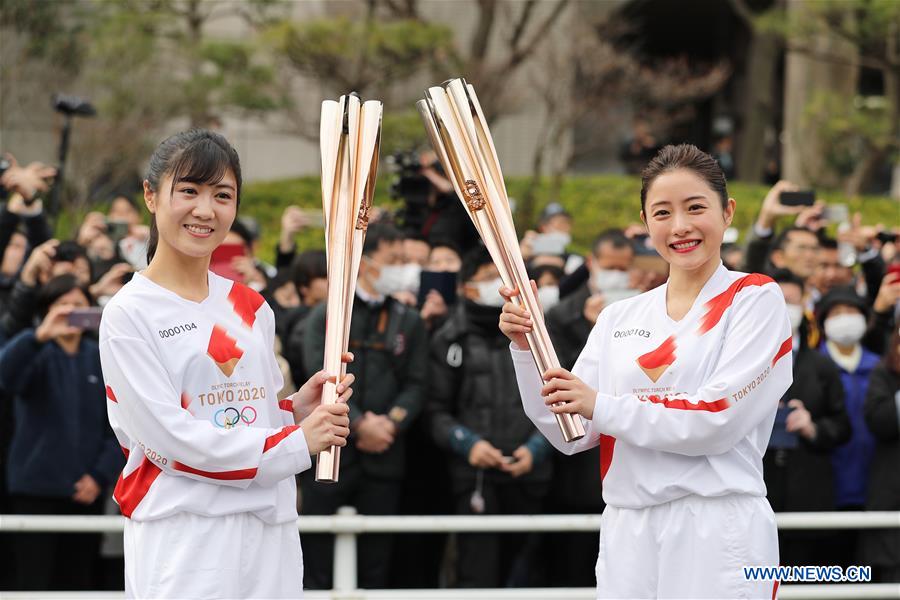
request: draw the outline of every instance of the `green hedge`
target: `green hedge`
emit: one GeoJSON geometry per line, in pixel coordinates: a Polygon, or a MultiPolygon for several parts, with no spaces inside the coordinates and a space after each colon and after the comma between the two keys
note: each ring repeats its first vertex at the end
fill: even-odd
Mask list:
{"type": "MultiPolygon", "coordinates": [[[[572,176],[565,179],[558,199],[573,215],[573,247],[580,251],[585,251],[596,234],[604,228],[621,227],[639,220],[639,202],[640,182],[637,177],[617,175],[572,176]]],[[[244,189],[241,211],[258,219],[264,233],[260,253],[265,260],[273,258],[280,225],[280,216],[285,206],[293,203],[308,209],[321,210],[321,194],[317,176],[247,184],[244,189]]],[[[900,222],[900,204],[886,197],[862,197],[850,199],[838,192],[820,192],[820,196],[828,203],[846,203],[852,212],[861,211],[866,224],[882,223],[891,226],[900,222]]],[[[738,201],[734,223],[743,233],[751,224],[768,189],[762,185],[733,182],[729,184],[729,193],[738,201]]],[[[509,197],[522,198],[530,182],[530,177],[509,177],[507,182],[509,197]]],[[[302,234],[297,242],[304,248],[324,246],[324,236],[322,230],[313,229],[302,234]]],[[[397,202],[389,198],[385,177],[380,177],[376,192],[375,206],[396,206],[397,202]]],[[[550,180],[543,180],[536,193],[538,210],[549,201],[550,180]]],[[[526,229],[520,219],[516,221],[520,231],[526,229]]]]}

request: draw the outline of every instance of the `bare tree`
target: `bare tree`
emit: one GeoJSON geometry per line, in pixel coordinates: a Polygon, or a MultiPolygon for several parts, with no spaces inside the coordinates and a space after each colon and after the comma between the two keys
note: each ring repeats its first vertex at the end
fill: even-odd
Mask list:
{"type": "Polygon", "coordinates": [[[694,117],[696,101],[710,97],[722,88],[732,72],[727,64],[693,65],[683,56],[646,65],[628,51],[617,47],[612,41],[623,33],[622,25],[610,15],[593,20],[580,16],[569,25],[571,36],[578,43],[546,45],[540,54],[539,67],[530,82],[540,95],[543,116],[539,140],[532,157],[532,180],[521,202],[520,215],[529,222],[533,217],[536,191],[543,174],[551,174],[550,196],[558,194],[565,175],[576,162],[608,145],[608,139],[601,135],[581,136],[577,142],[572,139],[572,132],[577,129],[599,132],[614,130],[614,122],[621,117],[623,107],[628,106],[651,122],[659,132],[694,117]],[[552,78],[545,77],[546,72],[557,74],[552,78]]]}

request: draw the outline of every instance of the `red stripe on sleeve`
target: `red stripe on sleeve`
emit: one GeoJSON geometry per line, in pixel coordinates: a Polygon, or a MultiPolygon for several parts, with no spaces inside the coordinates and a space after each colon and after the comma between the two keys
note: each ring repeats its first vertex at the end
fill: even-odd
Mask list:
{"type": "Polygon", "coordinates": [[[252,479],[256,476],[257,470],[256,468],[243,469],[227,471],[214,472],[197,469],[183,463],[175,461],[173,465],[173,469],[183,472],[201,476],[211,479],[222,480],[229,480],[252,479]]]}
{"type": "Polygon", "coordinates": [[[278,405],[280,409],[290,412],[293,412],[293,404],[292,399],[288,398],[279,401],[278,405]]]}
{"type": "Polygon", "coordinates": [[[773,585],[772,596],[772,600],[776,600],[777,598],[777,592],[779,587],[779,583],[781,583],[777,580],[775,580],[773,585]]]}
{"type": "Polygon", "coordinates": [[[601,481],[604,479],[611,465],[613,457],[616,438],[612,436],[601,434],[600,439],[600,467],[601,481]]]}
{"type": "Polygon", "coordinates": [[[256,319],[256,313],[264,302],[263,297],[256,291],[240,283],[234,282],[228,295],[228,299],[231,303],[235,312],[241,319],[247,327],[252,328],[256,319]]]}
{"type": "Polygon", "coordinates": [[[110,400],[116,403],[118,403],[117,399],[112,389],[108,384],[106,387],[106,397],[110,400]]]}
{"type": "Polygon", "coordinates": [[[788,337],[782,344],[774,357],[772,361],[772,367],[784,356],[792,351],[792,347],[793,341],[792,337],[788,337]]]}
{"type": "Polygon", "coordinates": [[[661,404],[667,408],[683,410],[695,410],[713,412],[718,412],[726,409],[730,406],[727,399],[723,398],[712,402],[700,401],[696,404],[683,399],[671,399],[652,395],[647,398],[651,403],[661,404]]]}
{"type": "Polygon", "coordinates": [[[755,286],[761,286],[774,281],[771,278],[758,273],[752,273],[741,278],[733,282],[727,290],[709,300],[706,304],[707,311],[701,319],[701,323],[698,334],[702,335],[714,328],[719,322],[727,309],[731,306],[737,293],[746,287],[755,286]]]}
{"type": "Polygon", "coordinates": [[[162,470],[144,456],[138,468],[127,476],[120,476],[115,487],[113,496],[118,504],[123,515],[129,518],[148,492],[151,486],[162,470]]]}
{"type": "Polygon", "coordinates": [[[263,450],[263,454],[274,447],[289,435],[300,428],[298,425],[284,426],[279,432],[266,438],[263,450]]]}

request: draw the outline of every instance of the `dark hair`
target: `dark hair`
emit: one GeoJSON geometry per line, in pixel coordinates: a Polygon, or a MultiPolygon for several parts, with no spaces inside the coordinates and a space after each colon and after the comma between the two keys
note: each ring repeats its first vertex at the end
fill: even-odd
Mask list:
{"type": "Polygon", "coordinates": [[[773,241],[770,253],[779,250],[783,250],[789,241],[790,234],[796,232],[801,232],[816,236],[814,232],[806,228],[794,226],[790,226],[779,233],[773,241]]]}
{"type": "Polygon", "coordinates": [[[822,249],[834,250],[838,250],[838,243],[836,239],[821,235],[819,237],[819,244],[822,249]]]}
{"type": "Polygon", "coordinates": [[[253,243],[255,238],[245,222],[236,218],[231,225],[230,231],[238,235],[249,249],[253,243]]]}
{"type": "Polygon", "coordinates": [[[403,240],[404,238],[402,232],[393,225],[381,222],[368,225],[362,255],[369,256],[377,251],[381,243],[390,243],[403,240]]]}
{"type": "Polygon", "coordinates": [[[123,200],[127,202],[133,210],[139,213],[141,212],[140,206],[135,197],[129,194],[121,193],[117,193],[112,196],[109,202],[109,208],[111,209],[114,203],[119,200],[123,200]]]}
{"type": "Polygon", "coordinates": [[[563,269],[555,265],[545,264],[544,265],[532,266],[528,267],[527,271],[529,278],[538,281],[545,273],[549,273],[552,276],[559,282],[565,277],[565,273],[563,269]]]}
{"type": "Polygon", "coordinates": [[[824,332],[824,323],[830,313],[836,306],[843,305],[852,307],[859,311],[868,322],[871,310],[865,298],[858,295],[855,289],[851,286],[840,286],[832,289],[819,299],[815,307],[816,318],[824,332]]]}
{"type": "Polygon", "coordinates": [[[455,242],[447,238],[438,238],[433,240],[430,244],[432,251],[437,248],[442,247],[447,248],[451,250],[457,254],[457,256],[461,257],[462,253],[459,245],[455,242]]]}
{"type": "Polygon", "coordinates": [[[89,262],[89,258],[84,247],[83,247],[73,240],[66,240],[61,242],[60,242],[56,249],[54,260],[56,262],[75,262],[79,257],[89,262]]]}
{"type": "MultiPolygon", "coordinates": [[[[171,136],[160,143],[151,157],[146,178],[151,190],[158,193],[160,182],[168,175],[172,175],[171,195],[177,182],[182,181],[197,183],[214,184],[221,180],[230,168],[236,180],[236,200],[239,207],[242,181],[240,164],[238,154],[225,138],[220,134],[202,129],[191,129],[171,136]]],[[[151,220],[147,257],[148,263],[153,259],[158,243],[158,231],[154,214],[151,220]]]]}
{"type": "Polygon", "coordinates": [[[458,277],[458,281],[464,283],[469,281],[484,264],[493,264],[493,261],[488,251],[484,246],[478,245],[467,252],[462,258],[461,268],[458,277]]]}
{"type": "Polygon", "coordinates": [[[723,210],[727,207],[728,197],[726,186],[726,178],[718,162],[710,155],[691,144],[681,144],[679,145],[668,145],[662,148],[643,170],[641,174],[642,183],[641,192],[641,211],[645,209],[646,198],[650,187],[657,177],[665,173],[679,169],[688,169],[704,180],[718,194],[723,210]]]}
{"type": "Polygon", "coordinates": [[[771,278],[778,284],[790,284],[799,286],[802,294],[805,288],[805,284],[804,280],[796,275],[788,269],[775,269],[770,274],[771,278]]]}
{"type": "Polygon", "coordinates": [[[78,280],[73,274],[62,274],[51,279],[38,290],[35,301],[35,309],[38,315],[42,318],[46,317],[52,305],[61,297],[75,289],[81,290],[90,305],[94,304],[93,299],[87,287],[79,284],[78,280]]]}
{"type": "Polygon", "coordinates": [[[308,250],[297,255],[294,259],[291,265],[291,277],[295,284],[299,292],[301,287],[308,287],[314,279],[321,278],[327,279],[327,262],[325,250],[308,250]]]}
{"type": "Polygon", "coordinates": [[[600,233],[595,239],[592,245],[592,253],[596,256],[599,254],[600,246],[605,243],[610,243],[615,248],[633,248],[631,241],[626,237],[621,229],[615,228],[611,228],[600,233]]]}

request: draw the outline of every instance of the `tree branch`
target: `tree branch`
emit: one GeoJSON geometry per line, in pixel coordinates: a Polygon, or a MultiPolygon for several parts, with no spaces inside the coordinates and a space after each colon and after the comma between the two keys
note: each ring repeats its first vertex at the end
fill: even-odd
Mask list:
{"type": "Polygon", "coordinates": [[[495,21],[497,3],[496,0],[478,0],[479,8],[479,17],[475,32],[470,47],[470,63],[476,61],[482,61],[486,54],[491,33],[493,29],[495,21]]]}
{"type": "Polygon", "coordinates": [[[815,49],[808,46],[788,41],[786,50],[799,53],[819,61],[831,63],[837,65],[850,66],[854,67],[863,66],[874,69],[880,70],[892,67],[889,63],[876,57],[871,57],[859,55],[854,59],[849,60],[844,56],[815,49]]]}
{"type": "Polygon", "coordinates": [[[524,5],[519,17],[514,27],[509,40],[509,47],[515,50],[518,46],[527,25],[530,20],[533,10],[536,5],[536,0],[528,0],[524,5]]]}
{"type": "Polygon", "coordinates": [[[562,14],[569,3],[569,0],[559,0],[556,4],[551,12],[538,27],[531,39],[524,47],[518,48],[514,48],[512,53],[502,69],[503,71],[515,69],[518,65],[526,59],[545,38],[547,33],[562,14]]]}

